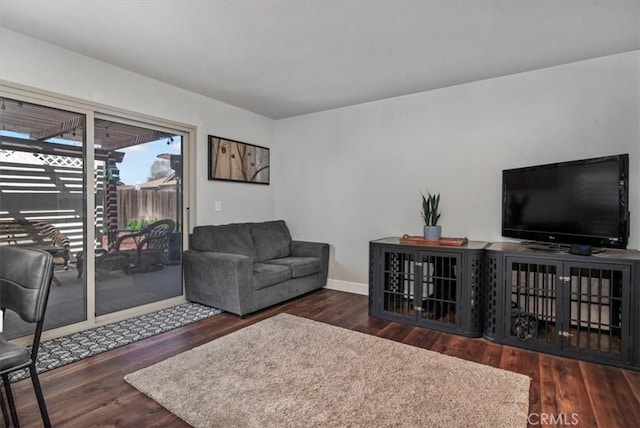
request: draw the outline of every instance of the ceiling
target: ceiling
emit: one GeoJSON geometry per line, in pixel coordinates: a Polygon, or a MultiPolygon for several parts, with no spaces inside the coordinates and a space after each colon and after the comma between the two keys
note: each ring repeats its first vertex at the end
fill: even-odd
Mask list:
{"type": "Polygon", "coordinates": [[[275,119],[436,89],[640,49],[640,0],[428,0],[348,1],[274,0],[270,1],[142,0],[117,1],[99,0],[80,2],[76,0],[0,0],[0,26],[199,94],[275,119]]]}

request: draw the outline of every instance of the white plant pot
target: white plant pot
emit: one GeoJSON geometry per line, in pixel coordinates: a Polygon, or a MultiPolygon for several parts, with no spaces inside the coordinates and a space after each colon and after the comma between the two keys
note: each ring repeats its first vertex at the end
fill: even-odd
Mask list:
{"type": "Polygon", "coordinates": [[[441,237],[441,227],[440,225],[432,226],[426,226],[425,224],[424,229],[424,236],[426,240],[435,241],[439,240],[441,237]]]}

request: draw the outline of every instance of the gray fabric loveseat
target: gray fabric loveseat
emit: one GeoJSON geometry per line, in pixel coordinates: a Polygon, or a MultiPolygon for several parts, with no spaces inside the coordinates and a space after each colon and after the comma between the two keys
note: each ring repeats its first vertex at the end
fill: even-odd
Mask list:
{"type": "Polygon", "coordinates": [[[322,287],[327,283],[329,252],[329,244],[293,240],[284,220],[257,223],[239,223],[215,226],[211,225],[195,227],[190,238],[190,249],[183,253],[183,263],[186,297],[190,301],[218,308],[242,316],[284,301],[322,287]]]}

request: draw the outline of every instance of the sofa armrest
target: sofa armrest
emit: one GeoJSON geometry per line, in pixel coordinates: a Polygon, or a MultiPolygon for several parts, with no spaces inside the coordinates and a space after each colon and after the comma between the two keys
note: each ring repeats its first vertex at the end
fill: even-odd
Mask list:
{"type": "Polygon", "coordinates": [[[290,244],[290,253],[292,257],[315,257],[321,259],[321,270],[322,282],[325,284],[328,276],[329,258],[329,244],[325,243],[305,241],[300,241],[292,240],[290,244]]]}
{"type": "Polygon", "coordinates": [[[305,241],[300,241],[292,240],[290,243],[290,252],[291,256],[296,257],[315,257],[322,258],[324,250],[328,253],[329,248],[328,244],[324,243],[305,241]]]}
{"type": "Polygon", "coordinates": [[[244,314],[243,308],[252,302],[253,291],[252,287],[253,267],[253,262],[251,258],[242,255],[192,250],[188,250],[183,252],[183,271],[185,283],[185,293],[188,300],[200,303],[238,314],[244,314]]]}

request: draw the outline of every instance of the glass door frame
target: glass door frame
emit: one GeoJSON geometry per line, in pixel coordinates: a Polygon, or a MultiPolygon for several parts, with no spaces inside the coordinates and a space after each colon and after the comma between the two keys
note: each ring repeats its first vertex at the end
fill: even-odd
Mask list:
{"type": "MultiPolygon", "coordinates": [[[[182,178],[182,248],[188,248],[188,232],[194,220],[191,213],[196,213],[191,204],[195,202],[195,188],[196,178],[193,169],[189,166],[195,164],[195,147],[197,131],[195,126],[133,112],[17,84],[0,80],[0,96],[52,108],[65,110],[84,115],[86,123],[86,140],[84,144],[85,155],[84,159],[85,165],[84,173],[86,221],[87,226],[95,223],[95,199],[86,194],[86,189],[95,189],[96,184],[93,172],[95,143],[94,124],[96,117],[113,119],[123,123],[148,127],[173,133],[182,136],[182,161],[183,165],[182,178]]],[[[151,312],[186,302],[184,294],[184,284],[182,284],[182,295],[157,302],[96,317],[95,312],[95,255],[93,251],[85,251],[86,305],[87,316],[85,321],[45,331],[41,334],[43,340],[58,337],[151,312]]],[[[85,246],[94,242],[96,237],[94,227],[85,227],[85,246]]],[[[29,338],[19,338],[17,342],[27,341],[29,338]]]]}

